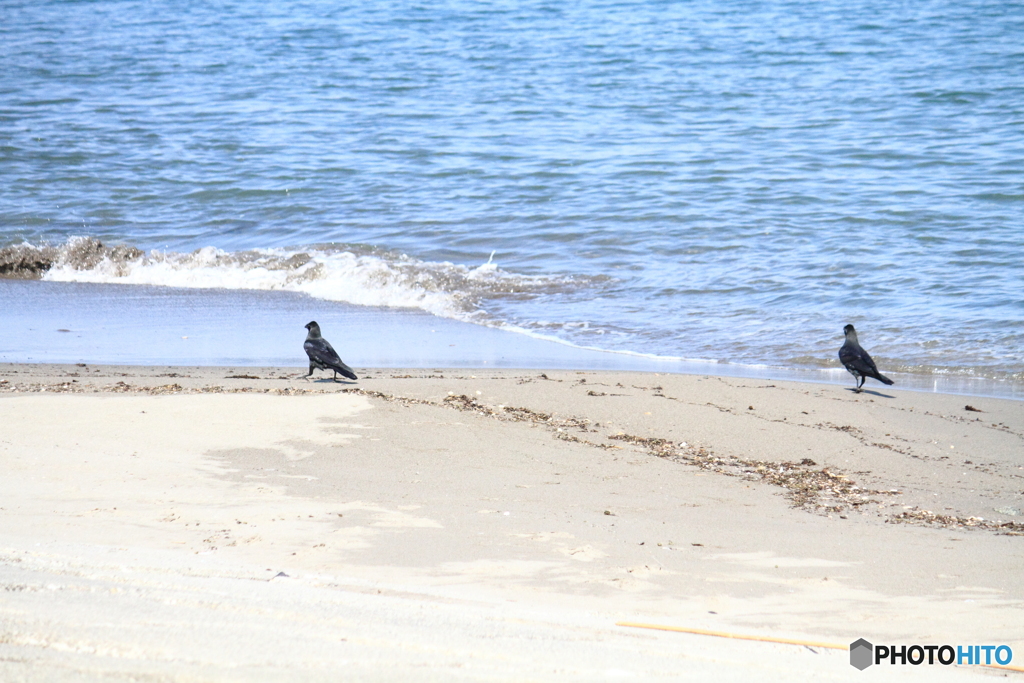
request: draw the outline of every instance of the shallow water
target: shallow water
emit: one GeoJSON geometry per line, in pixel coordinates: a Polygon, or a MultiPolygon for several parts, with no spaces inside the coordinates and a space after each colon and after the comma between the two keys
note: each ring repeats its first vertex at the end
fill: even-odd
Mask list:
{"type": "MultiPolygon", "coordinates": [[[[768,382],[779,380],[839,384],[852,390],[856,381],[842,368],[816,369],[682,360],[645,354],[588,349],[509,331],[440,317],[413,309],[396,309],[328,302],[296,292],[248,291],[160,286],[0,280],[0,300],[7,302],[0,330],[0,362],[29,363],[76,363],[120,365],[218,366],[294,368],[294,374],[305,374],[309,366],[302,348],[307,321],[315,318],[341,357],[361,374],[368,368],[405,368],[439,372],[447,368],[500,369],[564,369],[584,371],[631,371],[653,373],[679,373],[741,377],[768,382]]],[[[1024,399],[1024,385],[1017,382],[951,375],[898,374],[895,389],[1024,399]]],[[[893,397],[896,393],[870,379],[865,388],[869,396],[893,397]]]]}
{"type": "Polygon", "coordinates": [[[1024,382],[1024,185],[1024,14],[1012,3],[978,2],[918,5],[773,2],[502,4],[395,2],[336,8],[298,2],[100,2],[5,3],[0,31],[6,54],[0,69],[0,246],[55,244],[63,254],[42,277],[57,281],[135,283],[140,297],[159,296],[146,285],[289,291],[332,302],[406,310],[604,349],[665,357],[800,369],[836,368],[843,324],[852,322],[885,374],[1024,382]],[[74,235],[140,248],[145,258],[82,259],[75,256],[74,235]]]}

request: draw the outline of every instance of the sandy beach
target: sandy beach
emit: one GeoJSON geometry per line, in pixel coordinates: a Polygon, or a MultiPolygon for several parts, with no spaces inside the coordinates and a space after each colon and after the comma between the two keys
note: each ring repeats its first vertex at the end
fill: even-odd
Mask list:
{"type": "Polygon", "coordinates": [[[0,679],[7,681],[496,680],[769,680],[954,679],[1019,673],[965,666],[878,666],[860,673],[843,650],[644,629],[619,624],[643,623],[845,646],[858,638],[885,644],[1007,644],[1024,667],[1024,402],[917,392],[875,385],[857,395],[847,386],[693,375],[529,370],[358,370],[359,382],[305,381],[299,368],[138,367],[0,364],[0,679]]]}

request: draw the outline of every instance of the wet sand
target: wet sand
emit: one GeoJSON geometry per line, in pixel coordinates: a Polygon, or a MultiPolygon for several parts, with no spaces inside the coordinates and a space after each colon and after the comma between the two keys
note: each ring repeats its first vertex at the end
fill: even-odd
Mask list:
{"type": "MultiPolygon", "coordinates": [[[[77,365],[0,365],[0,526],[0,677],[4,680],[324,680],[602,680],[616,678],[766,680],[863,678],[842,651],[637,629],[615,624],[637,622],[841,644],[863,637],[875,643],[1009,644],[1024,664],[1024,402],[915,392],[874,385],[859,395],[841,386],[708,376],[532,370],[361,370],[359,382],[304,381],[298,368],[128,367],[77,365]]],[[[987,674],[974,667],[872,669],[873,676],[937,680],[987,674]]]]}

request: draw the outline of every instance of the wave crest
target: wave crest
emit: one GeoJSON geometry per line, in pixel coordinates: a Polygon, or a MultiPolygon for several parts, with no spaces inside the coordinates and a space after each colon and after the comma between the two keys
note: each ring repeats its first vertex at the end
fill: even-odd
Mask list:
{"type": "Polygon", "coordinates": [[[121,264],[135,260],[143,256],[143,252],[135,247],[127,246],[106,247],[98,239],[78,237],[70,239],[66,244],[60,246],[21,244],[0,249],[0,277],[19,279],[41,279],[54,267],[70,267],[80,270],[87,270],[96,267],[102,263],[121,264]]]}
{"type": "Polygon", "coordinates": [[[419,309],[439,316],[482,323],[501,324],[489,319],[483,305],[489,298],[525,298],[572,290],[592,284],[585,278],[516,275],[500,269],[491,260],[475,268],[446,262],[426,262],[399,254],[325,245],[299,249],[255,249],[233,253],[209,246],[189,253],[156,251],[146,252],[131,246],[108,247],[92,237],[76,237],[59,246],[21,244],[0,250],[0,276],[70,282],[112,283],[192,288],[296,291],[320,299],[360,305],[419,309]]]}

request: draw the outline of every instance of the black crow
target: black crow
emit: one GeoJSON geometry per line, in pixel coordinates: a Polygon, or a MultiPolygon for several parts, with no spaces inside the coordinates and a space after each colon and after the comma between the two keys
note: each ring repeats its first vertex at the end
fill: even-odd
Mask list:
{"type": "Polygon", "coordinates": [[[839,357],[842,363],[846,368],[858,381],[855,391],[860,392],[867,377],[871,377],[887,385],[893,385],[893,381],[880,374],[871,356],[859,345],[856,332],[852,324],[847,324],[844,328],[845,342],[839,351],[839,357]]]}
{"type": "Polygon", "coordinates": [[[337,374],[340,373],[349,379],[356,380],[357,376],[352,369],[343,362],[328,341],[322,338],[320,328],[316,321],[311,321],[304,327],[309,331],[303,346],[310,361],[309,372],[305,377],[311,377],[315,368],[326,370],[330,369],[334,371],[334,381],[337,381],[337,374]]]}

